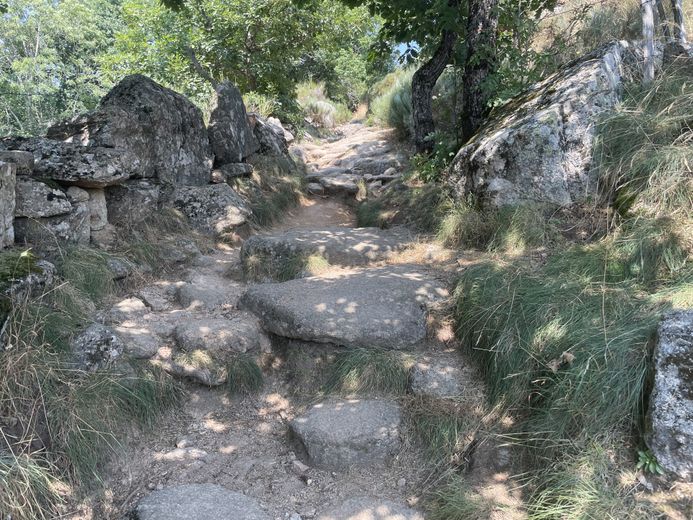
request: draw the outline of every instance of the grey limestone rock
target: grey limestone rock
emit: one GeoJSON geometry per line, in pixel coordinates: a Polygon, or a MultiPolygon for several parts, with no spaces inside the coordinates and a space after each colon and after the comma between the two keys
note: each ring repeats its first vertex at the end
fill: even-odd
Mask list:
{"type": "Polygon", "coordinates": [[[655,367],[655,376],[654,387],[650,398],[649,417],[650,431],[646,438],[649,446],[661,466],[684,480],[693,480],[693,310],[671,312],[664,317],[659,327],[654,359],[655,367]]]}
{"type": "Polygon", "coordinates": [[[255,500],[244,495],[213,484],[188,484],[169,487],[155,491],[142,499],[137,506],[135,512],[137,520],[270,520],[270,516],[263,512],[255,500]]]}
{"type": "Polygon", "coordinates": [[[319,403],[313,406],[304,414],[291,421],[290,426],[292,432],[305,448],[309,463],[322,468],[343,470],[355,465],[368,465],[385,462],[399,451],[401,444],[400,434],[401,412],[399,405],[393,402],[376,400],[336,400],[319,403]]]}

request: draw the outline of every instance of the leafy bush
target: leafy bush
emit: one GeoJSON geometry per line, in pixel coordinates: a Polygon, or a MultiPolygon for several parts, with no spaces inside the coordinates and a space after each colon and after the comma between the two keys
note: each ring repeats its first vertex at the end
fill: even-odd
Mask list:
{"type": "Polygon", "coordinates": [[[297,100],[303,111],[307,119],[315,126],[321,128],[331,129],[347,121],[352,117],[352,113],[346,105],[329,99],[325,92],[325,84],[309,81],[297,85],[297,100]]]}
{"type": "Polygon", "coordinates": [[[413,127],[411,99],[411,82],[415,69],[410,68],[406,69],[400,69],[388,75],[371,88],[369,108],[373,120],[380,124],[394,128],[403,137],[413,136],[413,127]]]}

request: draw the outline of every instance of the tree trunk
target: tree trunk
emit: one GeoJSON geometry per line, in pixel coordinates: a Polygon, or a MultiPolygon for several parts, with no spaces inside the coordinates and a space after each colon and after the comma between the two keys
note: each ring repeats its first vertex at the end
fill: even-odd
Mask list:
{"type": "Polygon", "coordinates": [[[668,43],[671,39],[671,34],[664,7],[662,0],[655,0],[657,11],[658,23],[661,27],[664,40],[668,43]]]}
{"type": "Polygon", "coordinates": [[[654,56],[654,23],[653,0],[641,0],[642,21],[643,33],[643,84],[648,85],[654,80],[655,69],[654,56]]]}
{"type": "Polygon", "coordinates": [[[684,16],[682,4],[682,0],[671,0],[674,22],[675,26],[674,31],[674,36],[677,42],[682,45],[686,45],[687,41],[687,36],[684,23],[684,16]]]}
{"type": "Polygon", "coordinates": [[[447,65],[451,60],[458,37],[456,33],[445,29],[440,43],[433,56],[414,73],[412,80],[412,113],[414,128],[414,139],[417,153],[429,153],[433,150],[434,142],[429,138],[435,129],[432,110],[432,95],[435,84],[447,65]]]}
{"type": "Polygon", "coordinates": [[[484,83],[495,68],[493,58],[497,37],[498,21],[497,0],[470,0],[469,4],[466,39],[466,60],[463,81],[463,105],[462,128],[463,137],[465,141],[472,137],[484,120],[488,111],[488,96],[483,92],[484,83]]]}

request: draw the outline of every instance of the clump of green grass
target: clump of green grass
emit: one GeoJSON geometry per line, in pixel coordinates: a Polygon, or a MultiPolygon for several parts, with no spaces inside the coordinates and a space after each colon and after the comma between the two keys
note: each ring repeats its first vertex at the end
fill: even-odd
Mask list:
{"type": "Polygon", "coordinates": [[[57,264],[58,272],[62,279],[69,283],[95,303],[101,303],[114,293],[115,287],[112,273],[108,266],[108,261],[112,256],[103,251],[85,247],[73,247],[63,251],[57,264]]]}
{"type": "Polygon", "coordinates": [[[230,394],[248,394],[256,392],[262,388],[264,381],[262,371],[255,360],[251,357],[247,355],[239,355],[232,358],[227,364],[227,389],[230,394]]]}
{"type": "Polygon", "coordinates": [[[64,502],[59,489],[59,481],[54,475],[57,469],[50,466],[39,458],[23,454],[16,455],[0,451],[0,513],[3,518],[11,518],[15,520],[46,520],[57,517],[58,507],[64,502]]]}
{"type": "Polygon", "coordinates": [[[250,219],[257,227],[267,227],[277,221],[289,209],[297,205],[303,193],[304,178],[299,172],[294,165],[283,164],[279,158],[265,157],[257,157],[253,164],[254,168],[253,176],[249,179],[236,179],[232,186],[249,200],[252,213],[250,219]]]}
{"type": "Polygon", "coordinates": [[[283,255],[273,255],[260,252],[253,252],[243,257],[244,275],[247,280],[260,281],[260,280],[287,281],[301,277],[315,275],[328,269],[330,265],[326,258],[319,254],[307,254],[296,252],[288,252],[283,255]]]}
{"type": "Polygon", "coordinates": [[[412,397],[406,404],[409,422],[414,433],[422,445],[429,458],[435,463],[442,463],[455,467],[462,467],[466,462],[466,455],[473,445],[480,423],[480,416],[474,406],[469,403],[458,403],[454,401],[438,400],[426,397],[412,397]]]}
{"type": "Polygon", "coordinates": [[[690,222],[693,205],[693,165],[690,160],[693,155],[693,124],[690,117],[693,112],[693,83],[689,80],[693,74],[693,59],[681,58],[660,74],[650,89],[637,84],[629,84],[625,92],[624,101],[617,111],[600,123],[599,134],[595,157],[604,195],[610,199],[616,209],[623,215],[632,212],[650,217],[686,218],[690,222]]]}
{"type": "Polygon", "coordinates": [[[151,425],[162,412],[177,402],[181,394],[180,389],[166,374],[144,370],[134,370],[124,365],[124,373],[105,371],[86,373],[76,368],[66,347],[74,325],[66,310],[52,307],[56,303],[65,304],[55,297],[67,284],[53,289],[42,297],[17,302],[12,311],[7,334],[8,344],[0,353],[0,417],[11,417],[15,422],[0,437],[0,452],[14,458],[0,463],[0,487],[3,491],[0,506],[8,509],[15,518],[50,518],[63,500],[55,489],[70,486],[85,487],[90,483],[98,483],[100,472],[109,455],[118,449],[120,436],[130,429],[132,424],[151,425]],[[13,477],[11,484],[2,483],[2,472],[13,477]]]}
{"type": "Polygon", "coordinates": [[[618,461],[619,454],[606,450],[605,446],[619,446],[623,439],[602,439],[588,444],[577,453],[570,453],[559,465],[553,466],[546,472],[537,477],[538,487],[529,500],[530,508],[530,519],[545,520],[558,518],[572,520],[588,518],[619,519],[637,519],[654,518],[660,516],[648,504],[636,502],[630,490],[620,480],[622,469],[630,461],[618,461]]]}
{"type": "Polygon", "coordinates": [[[330,375],[325,387],[325,392],[351,395],[376,394],[401,395],[405,394],[407,390],[409,369],[411,365],[411,361],[406,355],[399,352],[376,349],[351,349],[336,356],[330,368],[330,375]]]}
{"type": "Polygon", "coordinates": [[[479,494],[461,477],[456,476],[449,479],[445,485],[434,491],[428,504],[428,511],[427,518],[434,520],[487,520],[496,507],[491,500],[479,494]]]}

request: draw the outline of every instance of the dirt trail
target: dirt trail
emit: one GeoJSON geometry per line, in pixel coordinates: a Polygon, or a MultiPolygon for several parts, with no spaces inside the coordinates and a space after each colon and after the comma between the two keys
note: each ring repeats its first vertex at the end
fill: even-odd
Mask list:
{"type": "MultiPolygon", "coordinates": [[[[296,388],[278,359],[272,368],[265,371],[265,383],[262,391],[254,395],[230,397],[223,388],[207,388],[190,383],[184,405],[164,418],[153,431],[133,434],[118,459],[110,464],[106,486],[107,492],[94,511],[92,518],[119,519],[129,518],[139,501],[153,491],[181,484],[213,483],[253,498],[271,518],[293,520],[319,518],[327,509],[347,499],[366,495],[420,509],[422,498],[434,473],[403,425],[403,442],[389,463],[335,471],[306,466],[302,448],[289,433],[288,423],[321,398],[318,394],[306,394],[296,388]]],[[[153,323],[173,323],[190,314],[167,288],[178,287],[182,284],[233,285],[233,294],[245,291],[238,248],[219,247],[216,251],[199,259],[180,280],[164,281],[152,285],[162,287],[159,310],[134,320],[138,326],[149,326],[153,323]]],[[[372,129],[357,123],[347,125],[340,140],[306,146],[305,153],[314,174],[337,167],[349,170],[364,158],[390,161],[394,146],[389,143],[387,131],[372,129]]],[[[263,233],[279,233],[289,230],[355,226],[354,211],[337,199],[323,196],[308,199],[284,216],[274,228],[263,233]]],[[[449,349],[452,336],[443,326],[425,346],[433,351],[449,349]]],[[[196,310],[195,316],[233,317],[238,311],[238,302],[208,310],[196,310]]],[[[515,498],[503,487],[507,505],[516,505],[515,498]]],[[[388,520],[403,517],[385,514],[376,520],[388,520]]],[[[344,516],[332,520],[345,520],[358,517],[344,516]]]]}

